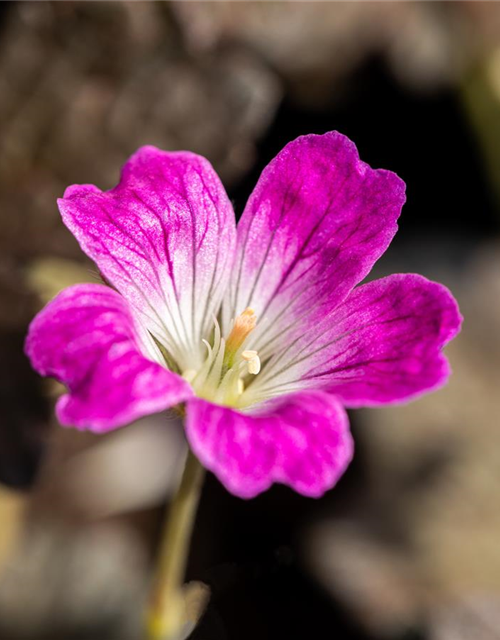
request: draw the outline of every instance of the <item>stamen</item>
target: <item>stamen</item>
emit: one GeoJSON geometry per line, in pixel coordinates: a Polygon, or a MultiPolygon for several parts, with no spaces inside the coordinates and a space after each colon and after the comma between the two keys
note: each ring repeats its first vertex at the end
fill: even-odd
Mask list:
{"type": "Polygon", "coordinates": [[[257,351],[253,350],[247,350],[242,352],[241,357],[247,362],[248,372],[249,374],[256,375],[260,372],[261,366],[260,359],[257,351]]]}
{"type": "Polygon", "coordinates": [[[198,372],[194,369],[188,369],[183,372],[183,377],[187,382],[191,383],[195,378],[198,372]]]}

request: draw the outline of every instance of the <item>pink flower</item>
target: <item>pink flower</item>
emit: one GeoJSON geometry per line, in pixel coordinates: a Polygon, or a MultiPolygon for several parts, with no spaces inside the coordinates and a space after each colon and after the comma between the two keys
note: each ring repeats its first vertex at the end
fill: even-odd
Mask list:
{"type": "Polygon", "coordinates": [[[104,432],[185,402],[187,439],[195,455],[233,493],[247,499],[265,490],[274,482],[284,483],[307,496],[319,496],[334,485],[352,458],[353,448],[345,407],[372,406],[411,399],[444,385],[450,370],[441,348],[458,333],[461,319],[455,300],[445,287],[414,274],[398,274],[356,287],[391,243],[404,199],[404,184],[393,172],[374,170],[360,160],[353,142],[336,132],[301,137],[286,146],[264,171],[236,228],[233,209],[217,175],[206,160],[189,152],[166,152],[143,146],[125,165],[119,185],[106,193],[91,185],[72,185],[59,202],[63,220],[113,288],[98,284],[76,285],[63,291],[39,313],[30,326],[26,350],[36,371],[64,382],[69,392],[58,400],[57,415],[62,424],[104,432]]]}

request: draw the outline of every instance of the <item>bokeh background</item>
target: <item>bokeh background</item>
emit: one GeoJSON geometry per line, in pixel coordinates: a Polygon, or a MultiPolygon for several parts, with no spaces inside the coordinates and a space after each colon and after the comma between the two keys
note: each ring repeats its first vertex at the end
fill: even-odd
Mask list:
{"type": "Polygon", "coordinates": [[[500,4],[477,2],[316,3],[312,2],[1,2],[0,13],[0,640],[140,640],[143,610],[161,524],[181,468],[184,449],[182,431],[174,419],[158,415],[104,437],[62,429],[53,421],[53,402],[60,390],[55,383],[37,378],[22,351],[27,325],[36,311],[61,288],[74,282],[95,281],[97,274],[60,221],[55,200],[71,182],[91,182],[108,189],[116,183],[121,163],[140,145],[150,143],[166,149],[189,149],[209,157],[222,178],[239,214],[262,168],[288,141],[301,134],[337,129],[355,141],[365,162],[397,172],[407,182],[408,196],[397,238],[371,276],[413,270],[448,284],[458,298],[465,318],[463,333],[447,350],[455,373],[446,389],[406,406],[350,413],[358,454],[338,487],[319,500],[307,500],[280,486],[249,502],[231,497],[210,474],[205,484],[186,577],[209,586],[211,596],[199,585],[191,606],[205,612],[192,640],[318,639],[353,640],[499,640],[500,629],[500,4]]]}

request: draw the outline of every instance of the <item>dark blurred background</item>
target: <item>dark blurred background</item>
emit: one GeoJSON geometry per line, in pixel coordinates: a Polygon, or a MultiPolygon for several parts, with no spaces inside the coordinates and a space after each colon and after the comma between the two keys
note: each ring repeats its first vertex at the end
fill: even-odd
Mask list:
{"type": "MultiPolygon", "coordinates": [[[[27,325],[36,311],[61,288],[75,282],[95,280],[95,271],[60,220],[54,200],[74,181],[112,188],[126,157],[142,144],[195,151],[208,157],[222,177],[239,215],[263,167],[287,142],[301,134],[337,129],[354,140],[364,161],[396,172],[406,181],[408,197],[397,238],[372,275],[413,270],[448,284],[459,300],[466,321],[462,334],[447,350],[454,372],[448,387],[411,405],[350,413],[358,454],[338,486],[320,500],[308,500],[280,486],[249,502],[233,498],[209,475],[204,488],[187,576],[210,587],[211,597],[192,640],[316,639],[355,640],[500,640],[500,4],[477,2],[316,3],[312,2],[1,2],[0,7],[0,563],[0,640],[140,640],[142,614],[162,519],[179,475],[184,445],[179,424],[159,415],[103,437],[60,428],[53,419],[53,402],[60,390],[55,383],[36,377],[22,352],[27,325]]],[[[193,608],[204,609],[205,590],[199,585],[193,608]]]]}

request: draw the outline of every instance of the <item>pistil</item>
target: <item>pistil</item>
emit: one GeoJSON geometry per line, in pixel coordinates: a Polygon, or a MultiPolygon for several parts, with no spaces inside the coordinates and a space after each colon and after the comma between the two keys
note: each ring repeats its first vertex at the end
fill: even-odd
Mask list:
{"type": "Polygon", "coordinates": [[[257,317],[253,309],[247,307],[234,321],[232,329],[226,341],[224,364],[228,369],[232,367],[238,355],[239,350],[243,347],[244,343],[249,335],[255,327],[257,322],[257,317]]]}

